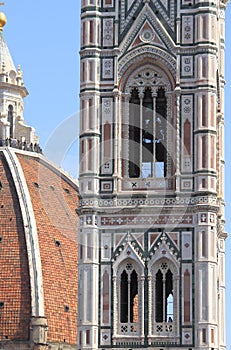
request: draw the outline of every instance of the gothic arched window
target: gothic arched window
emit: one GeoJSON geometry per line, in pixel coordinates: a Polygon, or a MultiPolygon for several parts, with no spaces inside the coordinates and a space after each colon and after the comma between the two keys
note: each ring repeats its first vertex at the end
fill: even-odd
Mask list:
{"type": "Polygon", "coordinates": [[[142,177],[153,177],[154,163],[154,127],[153,122],[154,124],[153,117],[153,100],[152,93],[150,88],[145,89],[143,104],[142,127],[142,177]]]}
{"type": "MultiPolygon", "coordinates": [[[[166,177],[166,162],[167,158],[166,145],[166,129],[167,107],[165,92],[164,87],[154,88],[145,84],[148,86],[140,88],[136,87],[131,89],[129,104],[129,178],[135,178],[140,177],[144,178],[155,177],[166,177]]],[[[146,72],[146,75],[151,73],[146,72]]]]}
{"type": "Polygon", "coordinates": [[[152,329],[151,331],[154,337],[157,334],[164,337],[169,337],[177,334],[178,327],[180,318],[180,313],[177,313],[179,300],[179,286],[178,269],[174,263],[170,260],[166,259],[162,259],[158,262],[152,263],[149,267],[152,272],[152,278],[153,282],[150,286],[149,292],[152,297],[152,308],[149,312],[149,321],[152,325],[152,329]]]}
{"type": "Polygon", "coordinates": [[[140,268],[133,260],[129,259],[124,261],[123,261],[117,270],[117,277],[114,281],[114,292],[118,297],[118,303],[114,304],[113,311],[114,309],[114,322],[116,319],[116,323],[115,327],[116,329],[115,333],[119,335],[123,335],[134,336],[140,334],[141,330],[143,329],[141,325],[143,324],[143,312],[140,306],[144,297],[144,292],[143,285],[141,281],[140,268]]]}
{"type": "Polygon", "coordinates": [[[166,114],[167,110],[166,105],[166,100],[165,91],[163,88],[159,88],[157,92],[156,101],[156,120],[155,127],[156,125],[155,132],[155,151],[156,171],[157,177],[166,176],[166,154],[167,156],[166,147],[166,114]]]}
{"type": "Polygon", "coordinates": [[[138,91],[137,89],[133,89],[130,100],[130,104],[129,125],[129,177],[139,177],[140,175],[140,103],[138,91]]]}
{"type": "Polygon", "coordinates": [[[125,270],[121,275],[120,290],[120,322],[123,323],[127,323],[128,321],[128,275],[125,270]]]}
{"type": "Polygon", "coordinates": [[[124,270],[121,276],[120,299],[120,322],[123,323],[136,323],[138,320],[138,276],[135,270],[133,270],[131,274],[129,274],[124,270]]]}
{"type": "Polygon", "coordinates": [[[166,272],[164,272],[162,267],[162,273],[159,269],[156,275],[156,286],[155,291],[156,297],[155,314],[156,322],[172,322],[173,320],[173,275],[169,268],[166,272]]]}

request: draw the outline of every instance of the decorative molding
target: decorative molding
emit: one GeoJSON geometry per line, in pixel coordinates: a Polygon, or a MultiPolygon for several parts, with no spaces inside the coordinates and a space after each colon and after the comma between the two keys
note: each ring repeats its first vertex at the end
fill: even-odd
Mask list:
{"type": "MultiPolygon", "coordinates": [[[[100,180],[100,192],[103,193],[112,193],[113,191],[113,180],[100,180]]],[[[109,169],[110,172],[110,162],[106,163],[103,166],[102,173],[103,171],[105,172],[109,169]]]]}
{"type": "Polygon", "coordinates": [[[101,216],[100,220],[101,222],[101,226],[137,226],[143,225],[142,226],[163,225],[178,225],[182,224],[187,225],[192,225],[193,223],[193,215],[182,215],[178,214],[180,215],[140,215],[134,216],[128,215],[112,216],[114,217],[108,216],[101,216]]]}
{"type": "Polygon", "coordinates": [[[142,3],[142,0],[129,0],[127,1],[128,5],[128,10],[126,14],[126,0],[121,0],[120,15],[120,33],[122,34],[126,27],[132,19],[135,13],[139,7],[142,3]]]}
{"type": "Polygon", "coordinates": [[[80,199],[80,207],[88,207],[92,208],[93,207],[105,208],[111,207],[122,208],[126,207],[131,208],[131,207],[135,208],[140,207],[155,207],[164,206],[165,208],[169,207],[171,208],[174,206],[180,206],[184,207],[187,206],[204,205],[208,205],[212,206],[216,208],[220,205],[219,200],[214,196],[200,196],[198,197],[182,197],[174,198],[176,197],[158,198],[132,198],[132,197],[120,199],[119,198],[111,199],[104,199],[90,198],[80,199]]]}
{"type": "Polygon", "coordinates": [[[140,6],[140,11],[138,19],[140,19],[143,11],[146,14],[151,14],[152,18],[152,22],[156,19],[154,13],[160,13],[161,17],[164,19],[165,25],[162,30],[166,27],[165,30],[169,29],[172,33],[175,29],[175,15],[176,9],[175,0],[170,0],[168,6],[164,0],[160,1],[155,1],[155,5],[153,5],[153,2],[147,1],[138,0],[134,1],[135,0],[130,0],[127,8],[125,0],[121,0],[120,13],[120,30],[121,38],[128,27],[130,27],[134,20],[134,16],[136,15],[140,6]],[[143,9],[141,9],[143,5],[143,9]]]}
{"type": "Polygon", "coordinates": [[[102,23],[102,32],[103,46],[108,47],[113,47],[114,43],[114,18],[103,18],[102,23]]]}
{"type": "Polygon", "coordinates": [[[112,58],[102,58],[102,76],[102,80],[112,80],[114,77],[114,59],[112,58]]]}
{"type": "Polygon", "coordinates": [[[193,37],[194,29],[194,24],[193,26],[194,21],[194,17],[192,16],[182,16],[182,43],[185,44],[192,44],[194,39],[193,37]]]}
{"type": "Polygon", "coordinates": [[[124,56],[121,57],[118,62],[118,77],[120,81],[123,76],[123,80],[125,80],[126,76],[129,73],[125,73],[130,66],[131,68],[133,64],[136,63],[138,64],[141,59],[143,63],[146,60],[153,60],[150,62],[153,62],[153,66],[165,67],[167,67],[172,74],[174,76],[176,72],[176,60],[174,56],[163,50],[152,46],[146,45],[148,46],[143,46],[136,48],[129,52],[124,56]],[[161,66],[160,66],[160,62],[161,62],[161,66]]]}
{"type": "Polygon", "coordinates": [[[150,87],[152,91],[153,94],[156,94],[158,88],[161,87],[165,88],[167,91],[171,91],[171,88],[168,77],[166,75],[162,70],[158,69],[158,67],[154,67],[150,64],[145,64],[144,66],[140,67],[137,68],[130,76],[126,84],[126,88],[125,93],[131,93],[132,89],[135,87],[138,89],[139,93],[143,93],[146,87],[150,87]]]}
{"type": "Polygon", "coordinates": [[[193,56],[181,56],[181,74],[182,78],[188,78],[193,77],[194,71],[194,63],[193,56]]]}
{"type": "MultiPolygon", "coordinates": [[[[172,39],[168,33],[160,22],[156,17],[152,11],[148,8],[148,10],[146,11],[142,10],[137,19],[131,27],[131,28],[128,32],[123,40],[121,45],[120,46],[121,54],[125,54],[130,48],[131,50],[131,46],[134,40],[139,34],[142,36],[142,28],[146,25],[144,24],[148,23],[151,30],[152,27],[153,34],[153,38],[155,34],[162,42],[165,48],[170,52],[175,52],[176,47],[172,39]]],[[[146,39],[145,42],[147,42],[146,39]]]]}
{"type": "Polygon", "coordinates": [[[175,29],[175,21],[176,5],[176,1],[174,0],[157,0],[159,1],[155,1],[155,4],[157,9],[163,17],[164,18],[166,22],[172,30],[173,32],[175,29]]]}

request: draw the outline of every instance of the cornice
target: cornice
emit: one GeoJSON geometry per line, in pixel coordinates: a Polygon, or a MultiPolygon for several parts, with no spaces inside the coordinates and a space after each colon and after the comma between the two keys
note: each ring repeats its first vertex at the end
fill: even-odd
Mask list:
{"type": "Polygon", "coordinates": [[[0,90],[11,91],[18,92],[23,98],[27,96],[28,94],[29,96],[29,93],[27,89],[24,86],[20,86],[4,82],[0,82],[0,90]]]}

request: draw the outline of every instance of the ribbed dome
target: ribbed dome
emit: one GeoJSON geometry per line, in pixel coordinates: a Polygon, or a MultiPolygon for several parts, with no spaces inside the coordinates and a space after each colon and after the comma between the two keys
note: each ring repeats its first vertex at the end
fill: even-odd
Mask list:
{"type": "Polygon", "coordinates": [[[0,149],[0,264],[0,348],[9,349],[35,349],[34,344],[49,345],[49,349],[57,349],[64,343],[67,350],[76,349],[77,331],[77,293],[78,289],[77,256],[77,217],[76,210],[78,203],[78,188],[75,181],[65,173],[54,166],[40,154],[4,147],[0,149]]]}

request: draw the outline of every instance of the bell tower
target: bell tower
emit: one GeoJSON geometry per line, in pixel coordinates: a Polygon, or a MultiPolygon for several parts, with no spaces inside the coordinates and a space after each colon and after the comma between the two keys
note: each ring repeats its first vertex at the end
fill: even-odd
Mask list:
{"type": "Polygon", "coordinates": [[[225,11],[228,1],[173,0],[82,0],[81,11],[81,71],[80,94],[81,107],[80,134],[80,164],[79,185],[80,189],[79,224],[79,349],[117,349],[188,350],[225,350],[225,240],[227,235],[224,229],[224,39],[225,11]]]}

